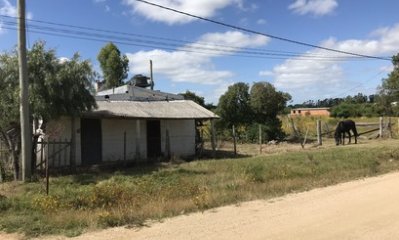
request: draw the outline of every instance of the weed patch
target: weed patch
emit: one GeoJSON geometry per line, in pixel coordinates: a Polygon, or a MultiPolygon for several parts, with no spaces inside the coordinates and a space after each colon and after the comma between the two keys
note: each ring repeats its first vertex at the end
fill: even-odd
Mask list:
{"type": "Polygon", "coordinates": [[[94,174],[84,174],[54,177],[50,178],[50,196],[45,196],[42,182],[33,182],[24,184],[4,183],[1,189],[10,189],[6,191],[0,191],[0,230],[10,232],[20,232],[30,236],[36,236],[50,234],[62,234],[68,236],[77,236],[89,228],[100,228],[126,225],[140,226],[150,219],[160,219],[194,211],[202,211],[213,207],[261,198],[266,199],[291,193],[329,185],[358,178],[380,174],[399,169],[399,153],[397,149],[398,141],[391,140],[389,144],[373,145],[362,144],[311,150],[304,150],[263,156],[235,159],[196,161],[160,168],[150,168],[142,170],[130,169],[114,173],[94,174]]]}

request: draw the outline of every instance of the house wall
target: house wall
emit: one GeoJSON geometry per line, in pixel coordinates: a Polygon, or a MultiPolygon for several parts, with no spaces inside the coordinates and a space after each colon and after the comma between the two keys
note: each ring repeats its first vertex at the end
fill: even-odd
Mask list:
{"type": "MultiPolygon", "coordinates": [[[[71,142],[71,117],[60,117],[59,119],[52,121],[48,122],[46,128],[46,136],[39,139],[39,141],[62,142],[71,142]]],[[[56,166],[56,167],[69,165],[70,153],[70,149],[60,150],[63,147],[65,147],[65,144],[60,144],[56,145],[51,145],[48,147],[43,148],[44,153],[43,154],[44,159],[48,155],[52,156],[54,152],[60,151],[60,154],[55,154],[54,158],[50,159],[50,163],[49,166],[56,166]]],[[[77,165],[81,164],[80,124],[80,118],[74,118],[76,131],[75,138],[76,145],[75,154],[75,160],[77,165]]],[[[37,159],[40,160],[42,156],[41,149],[41,145],[38,145],[37,159]]]]}
{"type": "Polygon", "coordinates": [[[166,147],[166,130],[168,129],[170,141],[170,150],[171,156],[187,156],[195,154],[195,120],[162,120],[161,123],[161,140],[162,152],[166,155],[167,152],[166,147]]]}
{"type": "MultiPolygon", "coordinates": [[[[145,161],[147,154],[147,143],[146,120],[124,119],[101,119],[102,137],[102,162],[124,160],[124,134],[126,131],[126,160],[141,161],[145,161]],[[137,150],[140,154],[139,156],[136,154],[137,150]]],[[[195,120],[161,120],[161,150],[164,155],[167,155],[166,144],[167,135],[166,133],[167,129],[169,133],[169,138],[170,152],[171,156],[187,156],[195,154],[195,120]]],[[[71,117],[63,117],[55,121],[48,123],[47,128],[47,135],[46,140],[55,141],[71,141],[71,117]]],[[[75,118],[76,138],[76,149],[75,153],[76,165],[81,165],[81,133],[80,118],[75,118]]],[[[61,161],[56,157],[54,163],[49,165],[57,167],[69,165],[70,154],[69,150],[61,154],[61,161]]],[[[45,149],[45,154],[51,155],[55,148],[45,149]]]]}
{"type": "Polygon", "coordinates": [[[102,119],[102,161],[116,161],[125,159],[124,146],[125,142],[124,137],[125,132],[126,134],[126,160],[134,160],[138,161],[146,158],[146,122],[142,120],[114,119],[102,119]],[[137,129],[137,124],[139,124],[140,131],[138,133],[137,129]],[[136,155],[137,149],[141,156],[136,155]]]}

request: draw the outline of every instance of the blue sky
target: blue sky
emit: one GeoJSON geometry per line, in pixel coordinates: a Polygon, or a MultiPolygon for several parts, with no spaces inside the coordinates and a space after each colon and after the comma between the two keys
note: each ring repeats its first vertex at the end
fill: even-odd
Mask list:
{"type": "MultiPolygon", "coordinates": [[[[75,52],[79,52],[83,59],[90,59],[95,69],[100,71],[96,57],[100,49],[110,40],[115,41],[121,52],[127,55],[130,61],[130,76],[137,74],[149,75],[149,60],[153,60],[155,89],[175,93],[191,90],[204,97],[207,102],[217,103],[219,97],[226,91],[228,86],[240,81],[250,83],[261,81],[271,82],[278,90],[290,93],[295,103],[332,97],[342,97],[359,93],[374,94],[381,81],[392,69],[391,61],[363,59],[354,59],[350,56],[290,43],[258,35],[242,32],[168,11],[133,0],[27,0],[28,24],[28,48],[37,40],[45,40],[48,47],[55,48],[60,58],[71,58],[75,52]],[[54,36],[54,31],[66,28],[59,25],[48,25],[47,22],[125,33],[121,35],[116,33],[68,28],[69,32],[61,34],[70,36],[54,36]],[[46,34],[33,32],[36,26],[42,27],[53,27],[46,34]],[[276,55],[264,55],[265,52],[279,54],[276,60],[276,55]],[[248,56],[247,51],[256,53],[248,56]]],[[[399,52],[399,19],[397,15],[399,1],[395,0],[262,0],[148,0],[155,3],[196,15],[272,35],[344,51],[374,56],[390,57],[399,52]]],[[[9,28],[11,19],[3,16],[16,17],[16,0],[0,0],[0,52],[9,51],[16,43],[16,31],[9,28]]]]}

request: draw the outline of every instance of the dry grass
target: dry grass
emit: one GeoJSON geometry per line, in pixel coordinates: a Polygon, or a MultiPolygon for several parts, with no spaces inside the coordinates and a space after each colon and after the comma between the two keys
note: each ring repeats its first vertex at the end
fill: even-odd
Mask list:
{"type": "MultiPolygon", "coordinates": [[[[375,141],[361,140],[359,144],[336,147],[328,140],[321,148],[309,144],[303,150],[298,144],[294,145],[287,144],[264,146],[264,153],[256,156],[230,159],[195,161],[178,165],[173,164],[136,169],[127,169],[116,172],[89,173],[85,174],[56,177],[51,178],[50,189],[50,196],[44,195],[42,183],[36,182],[25,184],[8,183],[0,185],[0,230],[11,232],[22,232],[29,236],[48,234],[62,234],[70,236],[78,235],[87,229],[125,225],[143,225],[149,219],[157,220],[171,216],[259,198],[265,199],[354,179],[380,174],[399,169],[399,159],[398,140],[387,140],[375,141]]],[[[260,149],[255,145],[239,145],[240,154],[256,155],[260,149]]]]}

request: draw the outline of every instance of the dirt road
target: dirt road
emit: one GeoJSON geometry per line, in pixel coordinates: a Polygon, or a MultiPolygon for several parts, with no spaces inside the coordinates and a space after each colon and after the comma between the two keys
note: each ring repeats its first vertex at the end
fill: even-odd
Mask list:
{"type": "MultiPolygon", "coordinates": [[[[154,223],[147,227],[139,229],[114,228],[85,234],[72,239],[77,240],[123,240],[127,239],[144,240],[171,239],[175,240],[204,239],[236,240],[241,239],[270,239],[274,240],[291,239],[352,239],[399,239],[399,173],[391,173],[383,176],[365,179],[301,193],[289,195],[284,197],[267,201],[257,201],[247,202],[237,206],[227,206],[204,212],[181,216],[165,220],[161,223],[154,223]]],[[[44,239],[66,239],[63,237],[48,237],[44,239]]]]}

